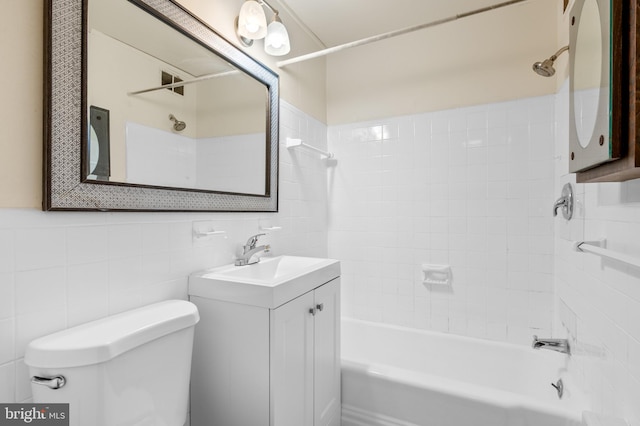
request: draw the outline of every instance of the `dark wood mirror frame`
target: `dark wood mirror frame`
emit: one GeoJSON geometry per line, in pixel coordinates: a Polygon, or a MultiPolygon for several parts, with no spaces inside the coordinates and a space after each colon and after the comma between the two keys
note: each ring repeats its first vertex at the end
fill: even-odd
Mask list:
{"type": "Polygon", "coordinates": [[[278,172],[279,80],[278,75],[240,50],[191,13],[172,0],[128,0],[199,43],[264,84],[268,90],[265,112],[267,135],[267,169],[266,196],[171,188],[98,181],[82,182],[82,146],[87,142],[88,128],[88,109],[86,98],[87,0],[45,0],[45,32],[44,137],[43,210],[137,211],[248,212],[278,212],[278,172]]]}

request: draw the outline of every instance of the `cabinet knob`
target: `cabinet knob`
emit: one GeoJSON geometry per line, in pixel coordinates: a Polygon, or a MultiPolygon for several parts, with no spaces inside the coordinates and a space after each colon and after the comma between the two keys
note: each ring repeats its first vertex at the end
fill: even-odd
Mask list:
{"type": "Polygon", "coordinates": [[[316,308],[311,308],[310,307],[309,312],[312,316],[315,316],[316,312],[316,308]]]}
{"type": "Polygon", "coordinates": [[[323,311],[324,305],[323,307],[323,303],[318,304],[316,305],[316,309],[319,311],[323,311]]]}

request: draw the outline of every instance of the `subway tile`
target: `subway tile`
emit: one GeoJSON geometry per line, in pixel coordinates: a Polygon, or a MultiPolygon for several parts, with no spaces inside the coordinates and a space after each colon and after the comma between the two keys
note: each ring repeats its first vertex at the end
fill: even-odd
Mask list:
{"type": "MultiPolygon", "coordinates": [[[[467,122],[466,124],[468,129],[474,130],[479,129],[486,129],[489,124],[489,113],[484,110],[473,110],[468,112],[466,118],[467,122]]],[[[494,125],[496,123],[490,123],[494,125]]]]}
{"type": "Polygon", "coordinates": [[[14,339],[15,322],[13,318],[8,319],[0,320],[0,342],[3,342],[0,345],[0,365],[6,364],[13,361],[15,358],[15,337],[14,339]]]}
{"type": "Polygon", "coordinates": [[[0,400],[4,403],[15,403],[15,364],[11,362],[0,366],[0,400]]]}
{"type": "Polygon", "coordinates": [[[108,264],[106,261],[97,263],[69,266],[67,272],[67,294],[68,326],[74,326],[106,316],[108,312],[108,264]]]}
{"type": "Polygon", "coordinates": [[[18,229],[15,234],[15,262],[16,270],[23,271],[47,268],[64,265],[66,261],[66,241],[64,228],[35,228],[33,229],[18,229]]]}
{"type": "Polygon", "coordinates": [[[89,263],[108,259],[109,240],[108,242],[108,227],[104,226],[85,226],[83,227],[69,227],[66,232],[67,246],[67,260],[68,264],[74,264],[89,263]]]}
{"type": "MultiPolygon", "coordinates": [[[[168,223],[152,223],[150,224],[143,224],[141,229],[142,245],[142,252],[146,254],[151,253],[165,252],[170,250],[170,227],[168,223]]],[[[216,230],[220,230],[217,227],[216,230]]]]}
{"type": "Polygon", "coordinates": [[[20,403],[24,403],[28,401],[32,398],[30,379],[30,375],[29,370],[23,359],[15,361],[15,379],[16,383],[15,392],[15,396],[16,402],[20,403]]]}
{"type": "Polygon", "coordinates": [[[14,273],[0,273],[0,320],[13,317],[15,313],[15,300],[14,273]]]}
{"type": "Polygon", "coordinates": [[[15,309],[16,315],[24,315],[56,309],[63,313],[66,308],[66,272],[64,267],[56,268],[42,269],[31,271],[17,272],[15,275],[15,309]]]}
{"type": "Polygon", "coordinates": [[[14,269],[14,261],[15,257],[14,250],[14,231],[10,230],[0,229],[0,273],[5,272],[12,272],[14,269]]]}
{"type": "Polygon", "coordinates": [[[108,231],[108,252],[110,258],[124,257],[140,255],[142,251],[142,233],[140,224],[123,224],[119,225],[110,225],[108,231]]]}

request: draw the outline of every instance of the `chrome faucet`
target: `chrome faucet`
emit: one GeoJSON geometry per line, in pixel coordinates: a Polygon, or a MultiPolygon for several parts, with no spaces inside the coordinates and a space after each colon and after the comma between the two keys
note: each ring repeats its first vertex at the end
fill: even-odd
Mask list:
{"type": "Polygon", "coordinates": [[[238,257],[235,261],[235,266],[241,266],[254,264],[259,262],[260,258],[255,255],[262,251],[269,252],[271,246],[267,245],[256,246],[259,237],[267,234],[263,233],[251,236],[243,247],[243,251],[242,255],[238,257]]]}
{"type": "Polygon", "coordinates": [[[561,208],[565,209],[567,205],[568,202],[566,198],[562,197],[555,202],[553,209],[553,214],[554,218],[558,213],[558,209],[561,208]]]}
{"type": "Polygon", "coordinates": [[[569,343],[567,339],[540,339],[535,335],[533,336],[532,349],[547,349],[567,354],[570,355],[570,348],[569,343]]]}

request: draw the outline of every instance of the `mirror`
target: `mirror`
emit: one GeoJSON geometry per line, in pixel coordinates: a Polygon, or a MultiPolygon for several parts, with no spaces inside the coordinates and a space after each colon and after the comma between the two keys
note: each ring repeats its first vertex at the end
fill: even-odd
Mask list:
{"type": "Polygon", "coordinates": [[[47,159],[45,167],[45,210],[58,210],[267,211],[277,211],[278,107],[278,75],[242,52],[173,0],[47,0],[50,21],[46,30],[50,41],[46,56],[52,72],[46,82],[49,95],[47,110],[47,159]]]}
{"type": "Polygon", "coordinates": [[[582,171],[619,157],[618,140],[619,136],[611,121],[611,114],[614,94],[612,90],[611,69],[613,62],[610,44],[612,27],[611,22],[611,9],[610,0],[576,0],[571,13],[570,44],[569,48],[571,77],[570,86],[570,172],[582,171]]]}
{"type": "Polygon", "coordinates": [[[573,86],[574,118],[577,131],[578,142],[584,149],[588,146],[595,128],[598,110],[599,96],[607,96],[608,87],[600,88],[602,68],[602,50],[601,29],[599,11],[595,0],[589,0],[584,3],[577,31],[573,66],[580,72],[575,73],[573,86]]]}

